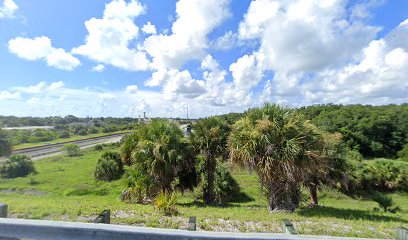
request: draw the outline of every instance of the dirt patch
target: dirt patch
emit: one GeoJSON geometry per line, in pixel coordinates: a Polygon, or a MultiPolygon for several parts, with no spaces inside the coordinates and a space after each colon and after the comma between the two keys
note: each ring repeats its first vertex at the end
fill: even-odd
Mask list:
{"type": "Polygon", "coordinates": [[[3,189],[5,190],[0,190],[0,193],[12,194],[16,194],[40,196],[46,195],[48,193],[34,189],[3,189]]]}

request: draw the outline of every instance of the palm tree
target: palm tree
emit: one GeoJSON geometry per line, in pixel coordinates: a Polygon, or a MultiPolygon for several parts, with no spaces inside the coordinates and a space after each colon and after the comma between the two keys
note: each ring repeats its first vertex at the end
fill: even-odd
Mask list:
{"type": "Polygon", "coordinates": [[[191,141],[197,150],[197,151],[204,155],[205,159],[206,185],[203,192],[203,199],[206,204],[213,204],[215,199],[214,186],[216,166],[216,157],[221,155],[227,151],[226,146],[228,130],[228,125],[224,121],[217,117],[211,117],[198,120],[193,126],[192,130],[192,134],[190,135],[191,141]]]}
{"type": "MultiPolygon", "coordinates": [[[[129,165],[132,165],[134,169],[141,174],[147,174],[154,182],[158,191],[167,192],[173,190],[173,184],[182,171],[186,171],[185,165],[191,161],[194,156],[188,153],[188,144],[184,138],[183,133],[177,124],[171,123],[167,121],[159,120],[153,120],[150,124],[144,125],[138,128],[133,135],[126,137],[122,143],[121,150],[122,160],[129,165]]],[[[186,186],[184,183],[179,185],[186,186]]],[[[193,169],[187,169],[193,171],[193,169]]]]}
{"type": "Polygon", "coordinates": [[[307,177],[318,171],[324,171],[326,164],[325,160],[322,154],[324,144],[317,128],[303,118],[304,117],[294,110],[276,105],[267,104],[262,108],[256,108],[249,111],[245,117],[235,123],[228,141],[228,145],[231,160],[256,171],[260,178],[261,185],[268,199],[269,210],[288,210],[292,211],[298,206],[300,197],[300,185],[306,182],[307,177]]]}

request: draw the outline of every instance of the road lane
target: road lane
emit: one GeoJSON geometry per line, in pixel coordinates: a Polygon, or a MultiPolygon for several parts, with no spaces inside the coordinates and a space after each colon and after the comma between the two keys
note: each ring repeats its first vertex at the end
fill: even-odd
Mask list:
{"type": "MultiPolygon", "coordinates": [[[[58,155],[63,153],[61,149],[66,143],[56,143],[58,144],[53,144],[42,146],[29,148],[18,150],[13,151],[12,154],[23,154],[29,156],[34,160],[42,159],[43,158],[58,155]]],[[[119,142],[125,134],[116,134],[112,135],[80,140],[68,142],[69,143],[75,144],[79,145],[81,149],[88,148],[98,144],[105,143],[119,142]]],[[[6,158],[0,158],[0,162],[6,161],[6,158]]]]}

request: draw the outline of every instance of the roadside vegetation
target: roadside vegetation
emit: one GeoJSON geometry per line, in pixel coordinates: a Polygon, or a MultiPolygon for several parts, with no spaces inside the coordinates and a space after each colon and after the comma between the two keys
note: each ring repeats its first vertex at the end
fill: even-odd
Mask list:
{"type": "Polygon", "coordinates": [[[192,123],[192,133],[184,133],[177,123],[154,118],[150,123],[137,125],[132,133],[125,136],[119,145],[106,144],[65,156],[49,158],[35,163],[37,174],[11,180],[0,180],[0,200],[9,203],[12,213],[20,217],[60,219],[88,221],[105,208],[112,209],[114,223],[177,228],[184,228],[186,218],[197,215],[199,228],[205,230],[279,232],[281,219],[290,218],[302,234],[310,234],[388,238],[393,237],[396,227],[408,224],[408,161],[405,161],[408,135],[408,125],[400,116],[408,113],[407,105],[380,107],[322,105],[299,109],[293,109],[273,104],[267,104],[262,107],[251,109],[242,114],[232,114],[200,119],[192,123]],[[58,210],[55,203],[46,208],[51,201],[57,201],[65,207],[65,211],[58,210]],[[33,201],[27,202],[22,195],[27,195],[33,201]],[[342,116],[346,121],[335,120],[342,116]]]}

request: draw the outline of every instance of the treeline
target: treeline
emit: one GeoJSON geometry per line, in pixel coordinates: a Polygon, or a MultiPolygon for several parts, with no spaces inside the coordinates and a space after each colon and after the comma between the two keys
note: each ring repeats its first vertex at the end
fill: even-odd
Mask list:
{"type": "Polygon", "coordinates": [[[375,106],[365,105],[338,105],[328,104],[326,105],[317,105],[300,108],[300,110],[307,118],[311,119],[311,122],[323,130],[333,133],[338,132],[343,135],[343,140],[348,147],[358,150],[365,158],[374,158],[379,157],[394,158],[398,158],[398,152],[402,150],[408,141],[408,104],[396,105],[375,106]]]}
{"type": "Polygon", "coordinates": [[[134,123],[139,120],[136,118],[116,118],[110,117],[90,118],[92,117],[80,118],[72,115],[68,115],[64,117],[55,116],[53,117],[26,117],[4,116],[0,116],[0,127],[12,127],[35,126],[50,126],[63,125],[77,123],[91,123],[97,126],[102,124],[115,125],[121,125],[134,123]]]}
{"type": "MultiPolygon", "coordinates": [[[[402,151],[404,147],[408,142],[408,104],[375,106],[367,105],[345,105],[326,104],[322,105],[315,105],[298,108],[298,110],[303,114],[316,126],[325,131],[332,133],[341,133],[343,137],[343,142],[351,149],[357,150],[365,158],[377,158],[382,157],[395,159],[399,157],[398,153],[402,151]]],[[[219,116],[231,124],[241,117],[246,115],[246,113],[232,113],[219,116]]],[[[408,158],[408,146],[406,154],[408,158]]]]}

